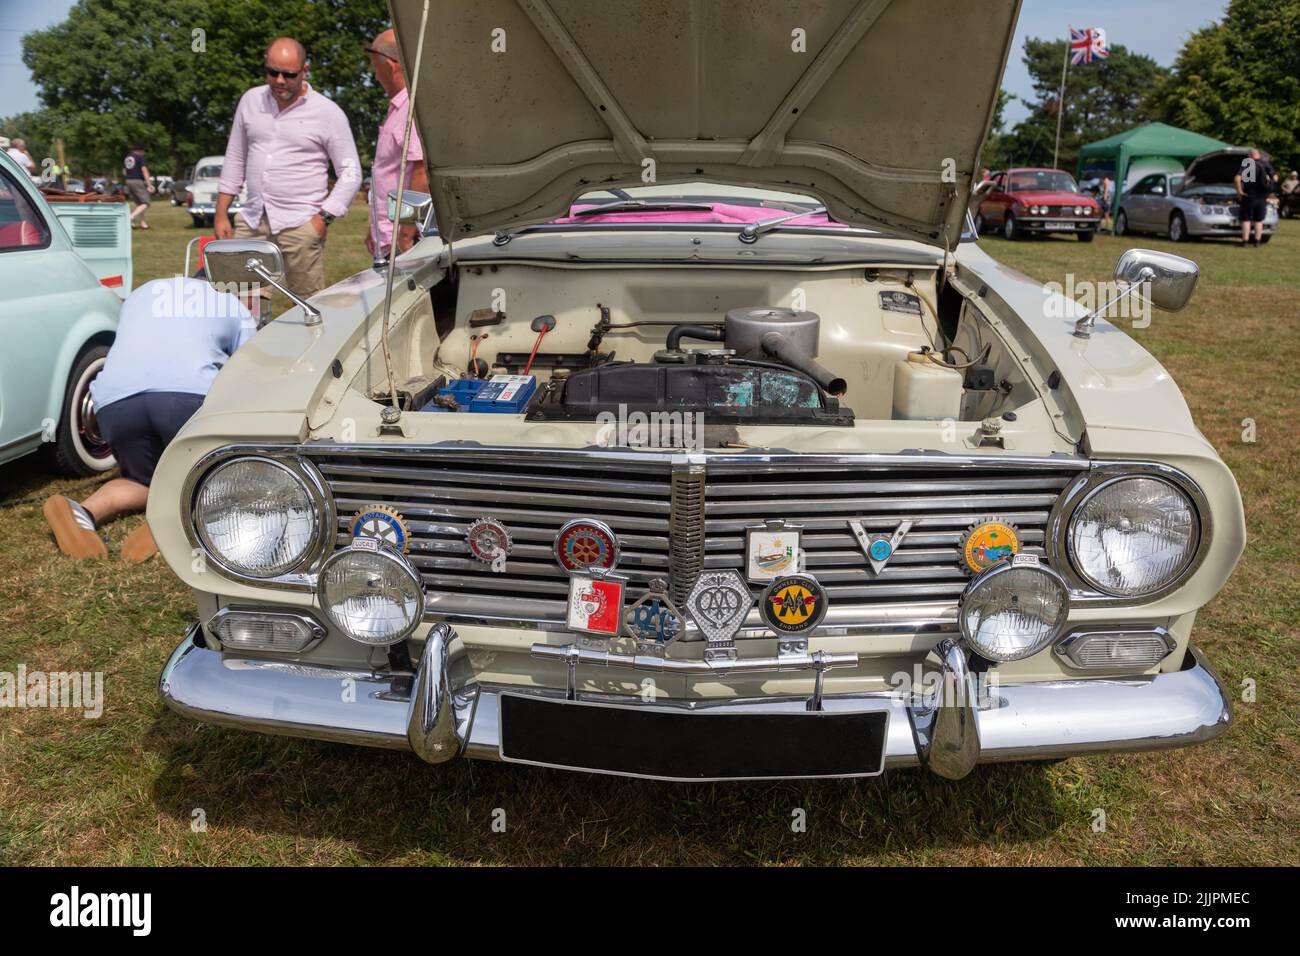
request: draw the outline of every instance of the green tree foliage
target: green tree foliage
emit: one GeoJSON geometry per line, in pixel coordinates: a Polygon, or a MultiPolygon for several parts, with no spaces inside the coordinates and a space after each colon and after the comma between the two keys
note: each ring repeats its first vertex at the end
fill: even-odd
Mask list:
{"type": "Polygon", "coordinates": [[[1300,0],[1230,0],[1224,21],[1196,32],[1186,42],[1171,73],[1153,95],[1154,107],[1163,121],[1236,144],[1257,146],[1270,152],[1278,168],[1293,169],[1300,167],[1300,0]]]}
{"type": "MultiPolygon", "coordinates": [[[[1070,66],[1066,75],[1065,110],[1061,125],[1060,168],[1073,169],[1080,146],[1152,120],[1147,103],[1151,94],[1168,72],[1149,57],[1131,52],[1125,47],[1116,43],[1107,59],[1070,66]]],[[[1035,98],[1028,102],[1031,113],[1009,132],[991,139],[989,160],[996,166],[1051,166],[1055,145],[1062,66],[1068,41],[1026,38],[1023,58],[1033,83],[1035,98]]]]}
{"type": "Polygon", "coordinates": [[[237,101],[246,89],[267,82],[262,68],[266,45],[280,34],[301,39],[309,53],[311,86],[334,100],[348,114],[364,164],[373,154],[373,140],[386,109],[384,91],[375,83],[364,47],[389,24],[386,0],[79,0],[63,23],[23,37],[23,58],[38,86],[43,110],[1,122],[32,142],[34,155],[48,155],[55,137],[63,138],[69,164],[79,172],[117,173],[126,152],[134,141],[146,145],[154,173],[177,173],[200,156],[223,152],[237,101]]]}

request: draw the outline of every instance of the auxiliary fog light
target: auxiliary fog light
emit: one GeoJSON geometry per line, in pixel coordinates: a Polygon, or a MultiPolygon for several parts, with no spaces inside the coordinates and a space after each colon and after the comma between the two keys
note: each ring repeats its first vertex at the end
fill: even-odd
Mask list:
{"type": "Polygon", "coordinates": [[[209,628],[225,648],[282,652],[295,652],[303,650],[314,641],[325,636],[325,629],[313,618],[307,614],[224,607],[208,623],[209,628]]]}
{"type": "Polygon", "coordinates": [[[1082,670],[1143,670],[1156,665],[1174,651],[1176,643],[1171,635],[1161,627],[1146,630],[1074,631],[1055,645],[1055,652],[1067,661],[1071,667],[1082,670]]]}
{"type": "Polygon", "coordinates": [[[959,599],[959,625],[964,638],[978,654],[992,661],[1009,662],[1029,657],[1043,649],[1060,635],[1066,624],[1069,611],[1068,589],[1060,575],[1031,554],[1016,554],[1009,559],[997,563],[973,579],[959,599]]]}
{"type": "Polygon", "coordinates": [[[322,609],[332,623],[352,639],[365,645],[382,646],[393,644],[408,637],[420,622],[424,609],[424,597],[421,579],[409,562],[391,546],[376,539],[357,538],[351,546],[335,553],[326,560],[319,574],[318,593],[322,609]]]}

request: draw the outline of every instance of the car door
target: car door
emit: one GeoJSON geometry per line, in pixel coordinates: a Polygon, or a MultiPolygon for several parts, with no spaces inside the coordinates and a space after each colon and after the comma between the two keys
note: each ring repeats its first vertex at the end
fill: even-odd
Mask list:
{"type": "Polygon", "coordinates": [[[1164,235],[1168,230],[1170,204],[1168,203],[1169,189],[1166,175],[1160,174],[1152,177],[1146,201],[1148,227],[1151,231],[1164,235]]]}
{"type": "Polygon", "coordinates": [[[994,177],[992,186],[987,190],[979,205],[979,210],[986,224],[990,226],[1000,226],[1005,216],[1005,212],[1010,203],[1010,198],[1005,194],[1006,178],[1005,174],[999,174],[994,177]]]}
{"type": "Polygon", "coordinates": [[[1153,215],[1151,207],[1151,193],[1157,176],[1153,174],[1142,178],[1135,186],[1124,206],[1129,222],[1129,228],[1140,231],[1150,231],[1152,227],[1153,215]]]}
{"type": "MultiPolygon", "coordinates": [[[[66,235],[34,195],[18,182],[16,165],[0,160],[0,342],[0,461],[7,461],[39,448],[43,439],[51,441],[57,421],[50,422],[52,381],[69,331],[85,311],[87,289],[98,285],[73,249],[66,235]]],[[[61,395],[66,383],[58,382],[57,391],[61,395]]]]}

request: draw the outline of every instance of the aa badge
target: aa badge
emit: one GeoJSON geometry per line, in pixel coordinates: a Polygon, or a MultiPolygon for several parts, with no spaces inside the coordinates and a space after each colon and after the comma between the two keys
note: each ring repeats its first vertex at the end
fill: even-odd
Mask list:
{"type": "Polygon", "coordinates": [[[760,609],[764,622],[778,634],[803,634],[812,630],[820,624],[826,612],[828,603],[825,592],[821,585],[811,575],[789,575],[777,579],[767,588],[760,601],[760,609]]]}
{"type": "Polygon", "coordinates": [[[754,600],[746,582],[736,570],[728,569],[720,571],[705,571],[700,574],[687,599],[687,610],[711,646],[719,648],[731,647],[736,635],[743,625],[754,600]]]}

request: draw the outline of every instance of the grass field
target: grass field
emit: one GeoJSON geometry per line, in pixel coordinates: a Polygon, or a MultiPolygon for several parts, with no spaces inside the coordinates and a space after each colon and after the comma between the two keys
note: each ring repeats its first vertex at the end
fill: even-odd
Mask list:
{"type": "MultiPolygon", "coordinates": [[[[79,484],[53,478],[34,457],[0,468],[4,545],[0,552],[0,670],[103,670],[107,705],[99,721],[57,710],[0,710],[0,864],[847,864],[1299,864],[1300,855],[1300,550],[1295,532],[1300,496],[1300,225],[1288,222],[1273,243],[1261,249],[1101,237],[1089,246],[1064,238],[1018,243],[982,239],[992,255],[1041,281],[1108,278],[1118,255],[1133,244],[1174,250],[1199,260],[1204,278],[1190,308],[1132,333],[1174,374],[1204,432],[1237,475],[1245,501],[1249,538],[1245,558],[1223,592],[1200,614],[1194,635],[1234,694],[1253,680],[1255,703],[1238,702],[1232,731],[1203,748],[1165,753],[1079,758],[1055,765],[985,766],[955,785],[920,772],[895,772],[877,780],[753,785],[672,785],[461,761],[435,769],[405,755],[255,735],[194,724],[165,711],[156,694],[156,675],[193,613],[191,598],[162,563],[73,562],[60,556],[43,522],[39,500],[54,492],[77,493],[79,484]],[[806,831],[791,830],[795,810],[806,811],[806,831]],[[505,811],[505,833],[492,828],[496,810],[505,811]],[[1246,418],[1254,421],[1255,441],[1243,441],[1246,418]],[[1095,830],[1096,810],[1105,811],[1105,830],[1095,830]]],[[[194,233],[182,211],[155,205],[150,232],[135,234],[136,283],[180,270],[185,239],[194,233]]],[[[330,282],[368,265],[360,207],[332,227],[326,253],[330,282]]],[[[107,526],[114,552],[139,517],[107,526]]]]}

